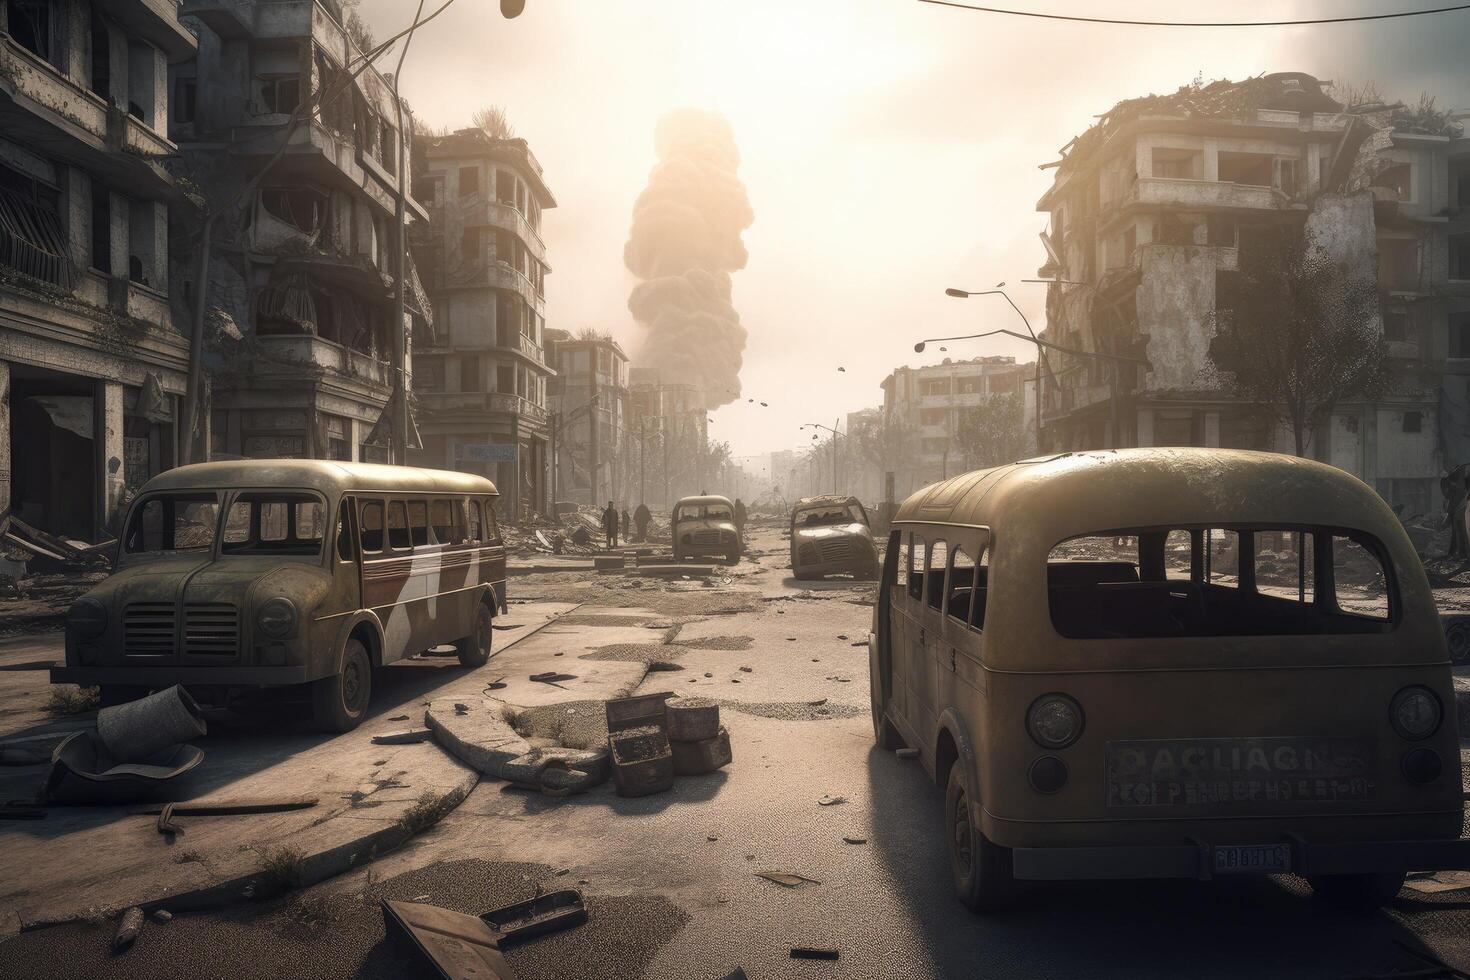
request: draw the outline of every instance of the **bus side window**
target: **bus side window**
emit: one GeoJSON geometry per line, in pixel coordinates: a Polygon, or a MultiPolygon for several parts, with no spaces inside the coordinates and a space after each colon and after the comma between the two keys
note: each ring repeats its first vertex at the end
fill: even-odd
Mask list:
{"type": "Polygon", "coordinates": [[[436,499],[431,502],[430,508],[431,516],[431,524],[434,540],[440,544],[446,544],[457,543],[454,533],[454,521],[452,515],[455,509],[452,501],[445,499],[436,499]]]}
{"type": "Polygon", "coordinates": [[[336,532],[336,548],[339,561],[346,562],[351,562],[355,557],[351,535],[350,517],[351,513],[351,502],[347,499],[343,499],[339,507],[336,532]]]}
{"type": "Polygon", "coordinates": [[[909,538],[909,545],[905,558],[908,570],[908,594],[911,599],[922,602],[924,577],[922,567],[925,546],[923,540],[916,534],[911,534],[909,538]]]}
{"type": "Polygon", "coordinates": [[[952,552],[945,605],[946,614],[964,624],[969,625],[971,607],[975,585],[975,562],[962,547],[958,546],[952,552]]]}
{"type": "Polygon", "coordinates": [[[929,607],[941,611],[943,607],[948,550],[946,543],[941,540],[933,542],[930,548],[930,552],[926,575],[927,582],[926,599],[929,607]]]}
{"type": "Polygon", "coordinates": [[[472,542],[482,542],[481,525],[481,508],[480,501],[476,499],[468,499],[466,503],[468,518],[468,539],[472,542]]]}
{"type": "Polygon", "coordinates": [[[484,504],[485,522],[485,541],[496,541],[500,537],[494,500],[486,500],[484,504]]]}
{"type": "Polygon", "coordinates": [[[360,512],[360,542],[362,550],[365,554],[375,554],[383,552],[384,540],[384,506],[382,501],[366,501],[362,506],[360,512]]]}
{"type": "Polygon", "coordinates": [[[989,582],[988,577],[988,566],[991,550],[988,543],[981,547],[980,555],[973,573],[974,591],[969,623],[974,629],[983,631],[989,582]]]}
{"type": "Polygon", "coordinates": [[[451,516],[453,523],[452,532],[452,541],[457,544],[464,544],[468,539],[466,524],[466,513],[465,502],[462,498],[450,502],[452,512],[451,516]]]}
{"type": "Polygon", "coordinates": [[[412,548],[405,503],[401,500],[394,500],[389,502],[388,511],[388,537],[391,548],[398,551],[406,551],[412,548]]]}
{"type": "Polygon", "coordinates": [[[908,579],[909,549],[909,537],[901,531],[893,531],[889,536],[888,549],[897,553],[897,558],[894,564],[895,568],[895,580],[891,584],[901,587],[906,586],[908,579]]]}
{"type": "Polygon", "coordinates": [[[421,499],[408,501],[408,519],[411,543],[416,547],[427,545],[429,541],[428,520],[428,506],[426,501],[421,499]]]}

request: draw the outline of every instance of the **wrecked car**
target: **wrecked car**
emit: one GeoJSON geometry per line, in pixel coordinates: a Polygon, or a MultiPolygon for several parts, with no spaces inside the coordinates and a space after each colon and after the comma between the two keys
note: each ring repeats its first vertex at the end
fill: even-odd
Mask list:
{"type": "Polygon", "coordinates": [[[701,557],[720,557],[730,564],[737,563],[743,550],[739,534],[734,521],[734,507],[729,498],[716,495],[698,495],[681,498],[677,503],[672,514],[673,557],[675,561],[701,557]]]}
{"type": "Polygon", "coordinates": [[[799,580],[824,577],[833,574],[849,573],[861,578],[876,578],[879,567],[867,513],[858,499],[852,496],[825,495],[799,499],[793,509],[790,527],[791,565],[794,577],[799,580]]]}
{"type": "Polygon", "coordinates": [[[1133,449],[1065,454],[970,473],[927,487],[905,501],[896,515],[884,564],[870,653],[873,722],[880,747],[912,747],[944,792],[945,839],[956,892],[974,910],[1004,910],[1023,880],[1210,877],[1290,872],[1305,877],[1319,897],[1369,907],[1392,900],[1410,871],[1470,868],[1470,840],[1464,840],[1459,754],[1449,656],[1426,576],[1399,521],[1377,492],[1341,469],[1286,455],[1211,449],[1133,449]]]}
{"type": "Polygon", "coordinates": [[[104,704],[120,703],[177,683],[205,703],[224,704],[241,693],[291,685],[309,685],[314,719],[323,730],[348,731],[366,716],[374,669],[442,644],[455,644],[461,664],[479,667],[491,654],[492,618],[505,608],[505,557],[494,510],[497,491],[489,480],[472,474],[386,465],[281,459],[201,463],[170,470],[146,482],[128,510],[115,572],[73,603],[66,618],[66,666],[51,668],[51,682],[99,686],[104,704]]]}

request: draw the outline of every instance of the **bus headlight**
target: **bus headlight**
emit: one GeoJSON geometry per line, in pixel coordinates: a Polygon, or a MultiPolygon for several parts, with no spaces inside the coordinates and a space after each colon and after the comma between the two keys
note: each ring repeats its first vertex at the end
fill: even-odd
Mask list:
{"type": "Polygon", "coordinates": [[[1420,686],[1410,686],[1399,691],[1392,700],[1390,710],[1390,719],[1397,733],[1407,740],[1419,740],[1432,735],[1438,728],[1442,719],[1442,710],[1439,699],[1427,688],[1420,686]]]}
{"type": "Polygon", "coordinates": [[[89,597],[82,597],[72,604],[67,615],[67,623],[75,631],[76,635],[84,637],[96,637],[105,630],[108,620],[107,609],[99,600],[89,597]]]}
{"type": "Polygon", "coordinates": [[[256,624],[260,631],[271,638],[284,638],[295,630],[297,622],[297,615],[294,605],[285,597],[276,597],[262,604],[257,613],[256,624]]]}
{"type": "Polygon", "coordinates": [[[1052,749],[1063,748],[1075,742],[1082,732],[1084,721],[1082,710],[1076,701],[1064,694],[1054,693],[1041,696],[1032,703],[1026,714],[1026,725],[1029,735],[1042,747],[1052,749]]]}

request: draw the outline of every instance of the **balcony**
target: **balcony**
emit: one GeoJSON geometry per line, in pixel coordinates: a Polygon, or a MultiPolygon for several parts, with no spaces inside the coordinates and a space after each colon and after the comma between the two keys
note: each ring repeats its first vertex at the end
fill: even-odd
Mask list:
{"type": "Polygon", "coordinates": [[[500,343],[496,346],[503,350],[510,350],[536,362],[541,365],[545,364],[543,348],[523,333],[518,333],[507,343],[500,343]]]}
{"type": "MultiPolygon", "coordinates": [[[[495,201],[488,201],[477,198],[474,203],[461,208],[461,217],[465,227],[487,226],[505,230],[517,236],[526,246],[531,256],[544,265],[546,261],[546,250],[543,241],[522,213],[513,206],[495,201]]],[[[445,206],[441,204],[434,212],[441,212],[445,206]]]]}
{"type": "Polygon", "coordinates": [[[1289,204],[1289,199],[1272,187],[1240,184],[1228,182],[1189,179],[1140,177],[1132,190],[1122,201],[1122,206],[1161,207],[1192,209],[1224,208],[1228,209],[1277,210],[1289,204]]]}
{"type": "Polygon", "coordinates": [[[515,292],[539,313],[544,313],[544,298],[528,277],[508,264],[496,261],[486,263],[485,284],[492,288],[515,292]]]}
{"type": "Polygon", "coordinates": [[[548,411],[543,407],[539,406],[524,398],[515,394],[494,392],[486,395],[486,403],[488,411],[512,414],[531,422],[544,425],[548,419],[548,411]]]}
{"type": "Polygon", "coordinates": [[[85,169],[114,183],[158,197],[172,192],[173,180],[156,160],[177,152],[177,146],[140,121],[73,82],[51,64],[0,33],[0,132],[37,152],[85,169]]]}
{"type": "MultiPolygon", "coordinates": [[[[357,378],[366,384],[386,388],[393,383],[389,363],[313,335],[256,335],[261,349],[274,364],[296,365],[316,371],[324,371],[343,377],[357,378]]],[[[270,369],[268,364],[259,367],[270,369]]]]}
{"type": "Polygon", "coordinates": [[[525,423],[541,426],[546,424],[549,416],[547,410],[516,394],[496,392],[455,392],[416,390],[413,396],[424,409],[427,417],[439,414],[480,416],[486,413],[498,413],[515,416],[525,423]]]}
{"type": "Polygon", "coordinates": [[[197,39],[180,22],[180,0],[110,0],[93,5],[104,8],[106,14],[117,22],[126,33],[147,41],[162,50],[171,64],[184,61],[196,56],[198,44],[197,39]]]}

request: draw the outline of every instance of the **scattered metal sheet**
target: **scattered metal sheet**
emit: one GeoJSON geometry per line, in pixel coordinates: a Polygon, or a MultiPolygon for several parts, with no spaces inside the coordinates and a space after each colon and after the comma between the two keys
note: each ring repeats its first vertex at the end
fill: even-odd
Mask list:
{"type": "Polygon", "coordinates": [[[805,883],[820,884],[820,881],[800,874],[775,870],[754,871],[755,875],[789,888],[795,888],[805,883]]]}
{"type": "Polygon", "coordinates": [[[839,959],[839,951],[835,949],[802,947],[793,947],[790,951],[790,958],[795,959],[827,960],[831,961],[839,959]]]}
{"type": "Polygon", "coordinates": [[[375,736],[371,739],[373,744],[388,745],[413,744],[428,741],[432,738],[432,732],[426,728],[418,728],[395,731],[375,736]]]}
{"type": "Polygon", "coordinates": [[[513,980],[515,975],[499,951],[505,944],[527,940],[582,924],[588,919],[581,893],[573,888],[539,896],[476,916],[459,913],[431,905],[382,899],[385,924],[390,934],[407,937],[445,980],[484,980],[488,976],[497,980],[513,980]]]}
{"type": "Polygon", "coordinates": [[[178,779],[200,764],[205,756],[201,749],[187,744],[170,746],[142,759],[130,762],[119,762],[110,756],[94,732],[76,732],[56,747],[44,788],[45,800],[54,803],[77,804],[113,804],[145,801],[175,792],[178,779]]]}

